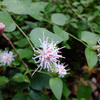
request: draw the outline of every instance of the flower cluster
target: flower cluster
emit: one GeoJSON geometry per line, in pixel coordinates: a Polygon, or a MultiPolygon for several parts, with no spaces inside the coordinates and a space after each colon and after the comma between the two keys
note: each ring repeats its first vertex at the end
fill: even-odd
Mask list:
{"type": "Polygon", "coordinates": [[[61,65],[60,67],[60,64],[56,64],[60,62],[58,59],[61,58],[65,58],[61,55],[59,54],[62,52],[58,51],[64,47],[60,48],[58,48],[56,47],[57,43],[58,42],[54,43],[53,38],[51,42],[52,43],[48,43],[48,36],[45,40],[44,32],[43,34],[43,43],[42,40],[39,38],[41,45],[40,44],[41,49],[37,47],[36,48],[35,50],[34,48],[34,52],[37,53],[33,55],[36,57],[33,57],[33,61],[34,59],[35,63],[39,63],[38,67],[37,68],[33,73],[34,74],[39,68],[41,72],[42,67],[44,69],[46,69],[47,67],[48,71],[51,70],[52,72],[55,71],[60,75],[58,76],[63,76],[67,74],[66,69],[64,69],[65,67],[61,64],[61,65]],[[59,71],[61,67],[61,69],[62,69],[62,73],[59,71]],[[63,70],[62,67],[62,65],[63,66],[63,70]],[[37,54],[39,55],[36,55],[37,54]]]}
{"type": "Polygon", "coordinates": [[[59,77],[64,77],[64,75],[70,74],[67,72],[69,69],[66,70],[65,67],[68,65],[64,66],[63,62],[62,64],[58,63],[56,66],[55,73],[56,71],[59,75],[59,77]]]}
{"type": "Polygon", "coordinates": [[[10,65],[12,61],[14,61],[15,54],[14,56],[13,53],[13,52],[5,50],[4,52],[0,52],[0,65],[5,65],[9,66],[10,65]]]}
{"type": "Polygon", "coordinates": [[[4,24],[0,22],[0,33],[2,34],[5,29],[5,25],[4,24]]]}

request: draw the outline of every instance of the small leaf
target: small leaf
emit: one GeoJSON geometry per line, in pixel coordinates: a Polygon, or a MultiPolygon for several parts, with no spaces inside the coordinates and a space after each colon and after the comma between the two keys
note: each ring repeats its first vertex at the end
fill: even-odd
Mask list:
{"type": "Polygon", "coordinates": [[[68,33],[64,31],[59,27],[55,25],[54,25],[53,29],[54,33],[58,35],[65,40],[68,40],[69,38],[69,37],[68,33]]]}
{"type": "Polygon", "coordinates": [[[69,91],[69,90],[66,84],[63,82],[63,93],[66,99],[68,99],[69,91]]]}
{"type": "Polygon", "coordinates": [[[54,13],[56,14],[52,14],[51,17],[51,21],[55,24],[62,26],[65,25],[65,24],[67,20],[67,18],[64,14],[60,13],[54,13]]]}
{"type": "Polygon", "coordinates": [[[26,75],[28,73],[32,72],[33,70],[31,69],[27,69],[25,73],[23,74],[26,75]]]}
{"type": "Polygon", "coordinates": [[[29,78],[25,75],[25,76],[22,74],[21,73],[17,73],[13,78],[13,81],[20,82],[25,82],[30,83],[30,82],[29,78]]]}
{"type": "Polygon", "coordinates": [[[4,76],[0,76],[0,85],[3,85],[8,83],[9,82],[8,78],[4,76]]]}
{"type": "Polygon", "coordinates": [[[6,27],[4,31],[9,32],[10,32],[14,31],[16,27],[12,21],[12,19],[10,15],[1,11],[0,12],[0,22],[2,22],[5,26],[6,27]]]}
{"type": "Polygon", "coordinates": [[[96,45],[97,42],[99,38],[99,36],[93,33],[87,31],[83,31],[81,34],[81,39],[87,43],[88,45],[92,46],[96,45]]]}
{"type": "Polygon", "coordinates": [[[19,49],[17,50],[18,54],[21,56],[22,60],[23,58],[30,59],[32,58],[33,54],[32,50],[28,48],[24,48],[26,49],[19,49]]]}
{"type": "Polygon", "coordinates": [[[92,69],[95,65],[97,63],[98,59],[96,52],[95,52],[88,48],[86,48],[85,53],[85,54],[89,68],[90,69],[92,69]]]}
{"type": "Polygon", "coordinates": [[[24,94],[24,93],[19,92],[15,95],[14,96],[12,99],[13,100],[32,100],[30,96],[28,94],[24,94]]]}
{"type": "Polygon", "coordinates": [[[33,100],[50,100],[49,96],[38,91],[30,91],[29,95],[32,99],[33,100]]]}
{"type": "Polygon", "coordinates": [[[28,45],[28,42],[26,38],[25,38],[23,39],[22,39],[18,41],[14,42],[14,46],[15,45],[19,47],[24,47],[28,45]]]}
{"type": "Polygon", "coordinates": [[[54,42],[57,42],[58,40],[58,43],[62,42],[64,40],[62,38],[55,34],[54,34],[46,29],[44,28],[36,28],[32,30],[30,34],[30,38],[33,44],[38,46],[42,45],[41,44],[39,40],[40,37],[42,41],[43,39],[43,32],[45,36],[45,38],[48,37],[50,38],[48,40],[50,44],[53,38],[54,42]]]}
{"type": "Polygon", "coordinates": [[[62,92],[63,88],[63,84],[61,79],[59,78],[51,78],[49,82],[50,87],[56,98],[59,100],[61,99],[62,92]]]}
{"type": "MultiPolygon", "coordinates": [[[[90,100],[91,95],[92,91],[92,88],[89,86],[80,85],[78,88],[78,94],[77,95],[78,99],[85,98],[85,99],[89,100],[90,100]]],[[[84,100],[84,99],[83,99],[83,100],[84,100]]]]}
{"type": "Polygon", "coordinates": [[[37,90],[50,89],[49,84],[49,82],[50,76],[40,73],[35,73],[35,75],[31,78],[31,82],[30,87],[33,89],[37,90]]]}

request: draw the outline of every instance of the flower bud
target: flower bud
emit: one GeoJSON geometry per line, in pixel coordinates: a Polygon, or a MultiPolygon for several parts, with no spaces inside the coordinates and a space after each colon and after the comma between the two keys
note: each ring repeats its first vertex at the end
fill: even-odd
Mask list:
{"type": "Polygon", "coordinates": [[[0,34],[2,34],[5,29],[5,25],[4,24],[0,22],[0,34]]]}

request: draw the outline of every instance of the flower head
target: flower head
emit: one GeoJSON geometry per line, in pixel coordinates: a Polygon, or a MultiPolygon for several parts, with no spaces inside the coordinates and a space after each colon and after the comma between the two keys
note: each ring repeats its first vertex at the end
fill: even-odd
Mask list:
{"type": "Polygon", "coordinates": [[[70,69],[65,70],[67,69],[64,68],[68,65],[64,66],[64,64],[61,64],[60,63],[56,64],[56,66],[55,73],[56,71],[59,75],[59,77],[63,77],[68,74],[70,73],[66,72],[70,69]]]}
{"type": "Polygon", "coordinates": [[[1,32],[2,34],[5,29],[5,25],[4,24],[0,22],[0,34],[1,32]]]}
{"type": "MultiPolygon", "coordinates": [[[[97,57],[98,55],[98,60],[100,64],[100,48],[99,48],[97,50],[98,54],[97,57]]],[[[100,38],[98,41],[99,47],[100,47],[100,38]]]]}
{"type": "Polygon", "coordinates": [[[100,40],[99,38],[98,43],[100,46],[100,40]]]}
{"type": "Polygon", "coordinates": [[[42,68],[46,69],[47,68],[49,72],[49,68],[52,72],[54,69],[54,65],[55,67],[56,62],[59,62],[58,58],[65,58],[61,56],[63,55],[57,54],[61,52],[58,51],[62,48],[58,48],[56,47],[57,43],[54,43],[53,39],[50,44],[49,42],[48,44],[48,36],[45,40],[45,37],[43,33],[43,43],[42,40],[39,38],[41,45],[40,44],[41,49],[40,49],[36,47],[37,50],[34,49],[34,53],[35,52],[39,54],[34,56],[36,57],[33,57],[33,58],[36,63],[40,63],[38,67],[34,72],[33,75],[40,67],[40,71],[42,68]]]}
{"type": "Polygon", "coordinates": [[[8,67],[14,59],[15,55],[14,57],[13,52],[10,51],[9,53],[6,49],[3,53],[1,51],[0,54],[0,62],[1,64],[0,65],[6,65],[7,63],[8,67]]]}

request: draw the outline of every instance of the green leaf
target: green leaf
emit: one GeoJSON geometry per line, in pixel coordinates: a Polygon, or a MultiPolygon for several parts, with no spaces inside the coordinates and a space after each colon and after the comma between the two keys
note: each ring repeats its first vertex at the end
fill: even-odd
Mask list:
{"type": "Polygon", "coordinates": [[[8,78],[4,76],[0,76],[0,85],[3,85],[8,83],[9,82],[8,78]]]}
{"type": "Polygon", "coordinates": [[[60,13],[54,13],[56,14],[52,14],[51,17],[51,21],[55,24],[62,26],[65,25],[65,24],[67,20],[67,18],[64,14],[60,13]]]}
{"type": "Polygon", "coordinates": [[[99,38],[99,36],[93,33],[87,31],[83,31],[81,34],[81,39],[87,43],[87,44],[91,46],[96,45],[97,42],[99,38]]]}
{"type": "Polygon", "coordinates": [[[43,19],[43,14],[39,12],[42,12],[40,11],[44,12],[44,9],[48,3],[46,2],[33,2],[35,3],[31,3],[30,10],[31,10],[29,14],[30,16],[40,21],[44,20],[43,19]],[[40,7],[40,5],[41,5],[41,6],[40,7]]]}
{"type": "Polygon", "coordinates": [[[61,79],[59,78],[54,77],[56,78],[51,78],[49,82],[50,87],[55,96],[58,100],[61,100],[61,97],[63,88],[63,84],[61,79]]]}
{"type": "Polygon", "coordinates": [[[69,90],[66,84],[63,82],[63,93],[66,99],[67,100],[67,98],[68,100],[69,90]]]}
{"type": "Polygon", "coordinates": [[[12,99],[13,100],[32,100],[32,98],[27,94],[25,94],[20,92],[16,94],[12,99]]]}
{"type": "Polygon", "coordinates": [[[62,42],[64,40],[62,38],[55,34],[54,34],[46,29],[44,28],[36,28],[32,30],[30,34],[30,38],[33,44],[37,46],[40,46],[41,44],[39,40],[39,37],[42,41],[43,39],[43,32],[45,36],[45,38],[48,37],[50,38],[48,40],[50,44],[53,38],[54,42],[57,42],[58,40],[58,43],[62,42]]]}
{"type": "Polygon", "coordinates": [[[25,22],[28,26],[32,28],[36,28],[37,27],[37,23],[36,23],[29,21],[25,21],[25,22]]]}
{"type": "Polygon", "coordinates": [[[30,10],[30,6],[32,2],[30,1],[32,0],[3,0],[2,5],[5,5],[6,6],[6,10],[12,12],[16,14],[29,14],[30,10]]]}
{"type": "Polygon", "coordinates": [[[20,82],[25,82],[30,83],[30,82],[29,78],[25,75],[26,76],[22,75],[24,74],[18,73],[15,75],[14,75],[13,79],[12,77],[13,81],[20,82]]]}
{"type": "Polygon", "coordinates": [[[13,84],[13,89],[18,92],[20,92],[28,88],[29,87],[29,83],[23,82],[19,83],[21,82],[11,82],[15,84],[13,84]]]}
{"type": "Polygon", "coordinates": [[[16,27],[12,21],[12,19],[10,15],[1,11],[0,12],[0,22],[2,22],[5,26],[6,27],[4,31],[6,32],[10,32],[14,31],[16,27]]]}
{"type": "Polygon", "coordinates": [[[32,99],[33,100],[50,100],[49,96],[48,96],[37,91],[38,92],[33,91],[32,90],[29,94],[32,99]]]}
{"type": "MultiPolygon", "coordinates": [[[[77,95],[78,99],[85,98],[86,99],[89,100],[91,96],[92,90],[93,89],[89,86],[80,85],[78,88],[78,94],[77,95]]],[[[84,99],[83,99],[83,100],[84,100],[84,99]]]]}
{"type": "Polygon", "coordinates": [[[42,21],[43,19],[43,14],[39,13],[34,14],[33,12],[33,14],[29,14],[30,16],[37,20],[42,21]]]}
{"type": "Polygon", "coordinates": [[[48,3],[46,2],[40,1],[42,2],[37,2],[31,3],[30,10],[31,8],[31,10],[30,14],[37,14],[41,12],[41,11],[44,12],[44,9],[48,3]]]}
{"type": "Polygon", "coordinates": [[[15,45],[19,47],[24,47],[28,45],[28,42],[26,38],[25,38],[23,39],[22,39],[18,41],[14,42],[14,46],[15,45]]]}
{"type": "Polygon", "coordinates": [[[97,64],[98,58],[96,52],[95,52],[88,48],[86,48],[85,53],[86,59],[90,70],[91,69],[95,66],[96,62],[97,64]]]}
{"type": "Polygon", "coordinates": [[[25,73],[23,74],[26,75],[28,73],[32,72],[33,70],[31,69],[27,69],[25,73]]]}
{"type": "Polygon", "coordinates": [[[62,39],[67,40],[69,39],[69,37],[68,33],[64,31],[59,27],[55,25],[54,24],[53,29],[54,33],[61,37],[62,39]]]}
{"type": "Polygon", "coordinates": [[[35,75],[31,78],[31,82],[30,87],[37,90],[43,90],[45,88],[49,89],[49,82],[50,76],[49,76],[45,74],[39,73],[35,73],[35,75]]]}
{"type": "Polygon", "coordinates": [[[28,48],[24,48],[26,49],[19,49],[17,50],[18,54],[21,56],[22,60],[23,58],[30,59],[32,58],[33,54],[32,50],[28,48]]]}

